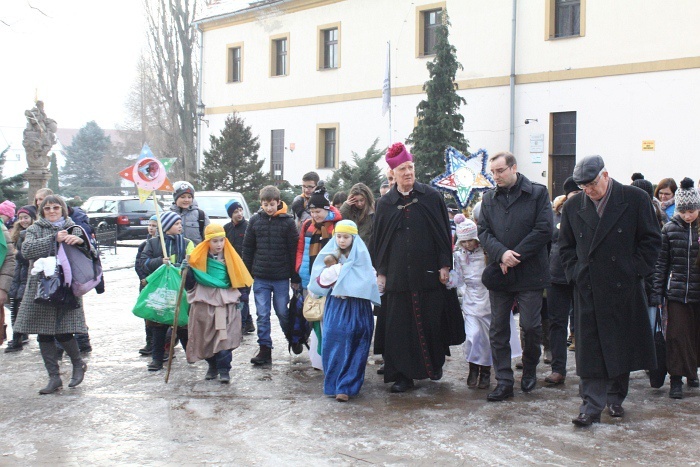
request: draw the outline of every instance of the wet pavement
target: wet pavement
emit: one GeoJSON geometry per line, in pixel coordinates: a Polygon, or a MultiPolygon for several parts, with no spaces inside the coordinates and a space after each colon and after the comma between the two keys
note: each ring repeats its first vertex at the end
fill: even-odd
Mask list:
{"type": "Polygon", "coordinates": [[[514,399],[501,403],[486,403],[486,391],[466,387],[467,366],[460,347],[454,347],[440,382],[419,381],[416,389],[404,394],[390,394],[371,357],[361,395],[341,404],[322,393],[323,374],[311,368],[307,353],[290,357],[277,321],[273,318],[273,365],[254,368],[248,361],[257,351],[255,335],[246,336],[241,347],[234,351],[231,385],[204,380],[207,363],[187,364],[181,347],[177,348],[169,384],[164,383],[165,371],[151,373],[146,370],[147,359],[136,352],[144,343],[143,322],[130,313],[139,289],[133,268],[106,271],[107,289],[104,295],[89,294],[84,301],[94,351],[86,358],[89,368],[82,386],[67,389],[71,366],[66,356],[62,363],[63,391],[42,397],[36,392],[45,385],[47,378],[34,336],[22,352],[0,355],[0,465],[75,464],[153,464],[304,465],[387,465],[554,464],[697,464],[700,435],[700,389],[688,389],[683,400],[668,399],[668,386],[651,390],[644,372],[633,373],[625,417],[616,420],[603,413],[602,423],[583,429],[575,428],[569,420],[578,413],[578,380],[569,361],[570,374],[564,386],[545,387],[543,380],[550,368],[540,363],[537,389],[528,395],[517,391],[514,399]]]}

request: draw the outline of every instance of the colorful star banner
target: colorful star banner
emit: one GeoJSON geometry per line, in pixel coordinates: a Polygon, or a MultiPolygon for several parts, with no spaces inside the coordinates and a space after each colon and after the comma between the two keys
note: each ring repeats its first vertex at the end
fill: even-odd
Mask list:
{"type": "Polygon", "coordinates": [[[495,183],[489,172],[485,171],[488,159],[488,155],[485,149],[481,149],[476,153],[466,156],[449,145],[445,152],[446,172],[431,181],[431,185],[439,190],[450,194],[455,198],[461,209],[466,209],[475,193],[486,191],[494,187],[495,183]]]}
{"type": "Polygon", "coordinates": [[[148,145],[145,143],[139,156],[133,165],[123,170],[119,173],[120,176],[134,183],[137,188],[139,194],[140,202],[144,203],[154,190],[173,192],[174,190],[170,181],[167,176],[167,172],[176,159],[163,159],[159,160],[155,158],[148,145]]]}

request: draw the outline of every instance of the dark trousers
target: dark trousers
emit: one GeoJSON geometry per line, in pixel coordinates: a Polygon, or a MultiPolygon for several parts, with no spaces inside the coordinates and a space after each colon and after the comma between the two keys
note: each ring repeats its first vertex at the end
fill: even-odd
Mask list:
{"type": "Polygon", "coordinates": [[[219,374],[224,374],[229,373],[231,368],[232,356],[232,350],[223,350],[218,352],[212,357],[205,359],[211,365],[215,365],[219,374]]]}
{"type": "Polygon", "coordinates": [[[591,415],[599,415],[606,406],[612,404],[622,404],[627,396],[629,387],[629,373],[625,373],[612,378],[588,378],[580,377],[579,392],[582,402],[580,409],[580,413],[591,415]]]}
{"type": "Polygon", "coordinates": [[[567,353],[568,353],[567,345],[569,313],[573,302],[573,296],[574,286],[567,284],[552,284],[547,290],[548,311],[550,324],[549,333],[549,346],[552,356],[552,371],[566,376],[567,353]]]}
{"type": "Polygon", "coordinates": [[[510,327],[510,315],[513,304],[517,301],[520,316],[519,318],[522,334],[523,354],[522,358],[524,375],[534,375],[541,353],[542,328],[541,321],[541,312],[543,290],[514,292],[501,292],[493,291],[489,292],[492,313],[490,331],[490,337],[493,365],[498,384],[514,385],[513,371],[511,366],[510,327]]]}
{"type": "Polygon", "coordinates": [[[667,362],[668,373],[672,376],[683,376],[693,379],[697,379],[697,371],[700,355],[700,304],[685,304],[673,301],[668,301],[668,317],[666,333],[667,362]]]}
{"type": "MultiPolygon", "coordinates": [[[[164,357],[164,351],[166,340],[166,334],[169,327],[164,325],[159,326],[152,326],[153,338],[153,342],[152,359],[155,361],[163,361],[164,357]]],[[[188,338],[188,332],[187,328],[177,327],[177,335],[182,345],[183,349],[186,349],[188,338]]]]}

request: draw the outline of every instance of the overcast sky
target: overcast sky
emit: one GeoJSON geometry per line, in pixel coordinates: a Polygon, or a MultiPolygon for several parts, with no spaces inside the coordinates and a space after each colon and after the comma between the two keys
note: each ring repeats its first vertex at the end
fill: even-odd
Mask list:
{"type": "Polygon", "coordinates": [[[47,115],[57,121],[60,128],[80,128],[93,119],[104,129],[112,129],[125,120],[124,105],[135,76],[135,70],[139,55],[145,46],[144,19],[141,0],[0,0],[0,50],[2,54],[0,126],[23,127],[26,123],[24,111],[33,107],[35,94],[44,101],[47,115]]]}

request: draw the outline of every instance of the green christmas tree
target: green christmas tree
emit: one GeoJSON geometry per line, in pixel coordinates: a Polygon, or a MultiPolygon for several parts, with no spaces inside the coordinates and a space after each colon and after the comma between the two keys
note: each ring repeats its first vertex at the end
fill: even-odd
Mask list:
{"type": "Polygon", "coordinates": [[[236,113],[228,116],[220,136],[210,135],[210,151],[204,151],[205,160],[199,175],[199,182],[203,190],[213,190],[236,191],[241,192],[244,196],[251,209],[255,206],[259,191],[268,181],[268,176],[261,171],[265,160],[258,160],[258,151],[260,146],[257,136],[253,138],[250,126],[246,126],[243,118],[236,113]]]}
{"type": "Polygon", "coordinates": [[[378,139],[375,139],[372,145],[367,150],[364,156],[360,157],[357,153],[352,152],[352,160],[355,165],[350,165],[345,161],[341,162],[339,168],[335,170],[330,178],[325,181],[326,188],[329,193],[335,193],[339,191],[349,192],[352,186],[360,182],[366,184],[378,197],[381,180],[381,171],[376,162],[384,155],[385,151],[377,149],[378,139]]]}
{"type": "Polygon", "coordinates": [[[9,200],[15,203],[17,207],[25,205],[27,200],[26,191],[24,188],[25,181],[22,173],[5,179],[2,174],[6,153],[10,150],[9,144],[0,154],[0,201],[9,200]]]}
{"type": "Polygon", "coordinates": [[[56,154],[52,152],[50,160],[49,170],[51,177],[48,182],[48,187],[55,193],[59,193],[59,182],[57,161],[56,154]]]}
{"type": "Polygon", "coordinates": [[[425,83],[423,88],[427,95],[426,99],[421,101],[417,107],[418,123],[406,142],[412,145],[411,151],[414,156],[417,176],[426,182],[445,172],[445,158],[444,153],[447,146],[452,146],[467,155],[468,143],[463,134],[464,117],[460,113],[460,106],[467,101],[457,94],[458,85],[455,81],[457,70],[463,69],[456,56],[456,49],[449,41],[449,23],[447,12],[444,10],[441,25],[436,28],[435,58],[426,65],[431,79],[425,83]]]}
{"type": "Polygon", "coordinates": [[[64,183],[72,188],[70,192],[85,194],[84,190],[74,190],[78,187],[104,187],[110,185],[103,180],[102,173],[103,158],[112,151],[111,140],[98,125],[95,121],[91,121],[81,128],[73,138],[71,145],[67,148],[66,161],[62,173],[64,183]]]}

